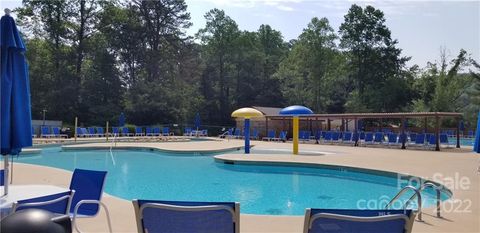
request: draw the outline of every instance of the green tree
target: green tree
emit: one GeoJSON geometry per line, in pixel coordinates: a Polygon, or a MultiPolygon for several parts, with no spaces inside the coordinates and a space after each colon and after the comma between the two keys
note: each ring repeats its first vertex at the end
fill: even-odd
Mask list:
{"type": "Polygon", "coordinates": [[[385,20],[383,12],[371,6],[366,6],[364,10],[361,6],[353,4],[345,16],[345,21],[341,24],[339,32],[341,36],[340,41],[340,46],[345,50],[348,57],[348,62],[349,78],[353,84],[353,89],[346,104],[347,109],[352,112],[361,111],[398,111],[410,102],[411,94],[407,84],[405,78],[402,74],[402,70],[409,58],[401,57],[401,49],[396,48],[398,41],[391,39],[391,33],[385,24],[385,20]]]}

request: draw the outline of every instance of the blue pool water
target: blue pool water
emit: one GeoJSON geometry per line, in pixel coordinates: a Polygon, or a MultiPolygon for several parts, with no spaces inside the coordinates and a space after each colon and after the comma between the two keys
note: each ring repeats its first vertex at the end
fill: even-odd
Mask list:
{"type": "MultiPolygon", "coordinates": [[[[99,150],[83,151],[63,151],[58,147],[44,148],[41,154],[21,156],[14,161],[32,164],[42,165],[64,169],[72,171],[76,168],[103,170],[108,170],[105,191],[110,194],[127,200],[136,199],[186,200],[207,201],[233,201],[240,202],[242,213],[253,214],[286,215],[303,215],[306,208],[382,208],[400,190],[397,186],[397,177],[338,169],[287,166],[249,165],[227,164],[216,162],[212,155],[178,154],[170,154],[138,150],[121,150],[112,152],[99,150]]],[[[429,192],[424,194],[428,204],[433,203],[433,194],[429,192]]],[[[448,198],[446,193],[443,198],[448,198]]]]}

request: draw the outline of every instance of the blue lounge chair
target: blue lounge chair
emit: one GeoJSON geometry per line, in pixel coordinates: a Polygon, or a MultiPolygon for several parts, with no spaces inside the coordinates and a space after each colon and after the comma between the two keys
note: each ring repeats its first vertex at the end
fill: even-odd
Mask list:
{"type": "Polygon", "coordinates": [[[384,141],[385,140],[384,135],[382,132],[376,132],[375,135],[374,142],[380,144],[382,144],[384,141]]]}
{"type": "Polygon", "coordinates": [[[70,191],[50,195],[39,197],[29,199],[19,200],[13,203],[12,208],[13,213],[20,210],[27,209],[40,209],[48,211],[53,213],[62,215],[69,214],[71,202],[75,191],[69,190],[70,191]]]}
{"type": "Polygon", "coordinates": [[[61,134],[60,129],[59,127],[52,127],[53,137],[60,138],[67,138],[67,135],[65,134],[61,134]]]}
{"type": "Polygon", "coordinates": [[[425,134],[419,134],[417,135],[416,135],[414,143],[410,145],[423,146],[425,145],[425,134]]]}
{"type": "Polygon", "coordinates": [[[373,144],[373,139],[374,141],[373,137],[373,135],[374,137],[373,132],[367,132],[365,133],[364,144],[373,144]]]}
{"type": "Polygon", "coordinates": [[[128,136],[126,137],[131,136],[134,134],[130,133],[130,132],[128,127],[123,127],[121,133],[122,136],[128,136]]]}
{"type": "Polygon", "coordinates": [[[468,136],[466,137],[470,138],[474,138],[475,136],[474,137],[475,134],[473,130],[469,130],[468,132],[468,136]]]}
{"type": "Polygon", "coordinates": [[[152,127],[146,127],[145,134],[147,136],[154,136],[153,129],[152,127]]]}
{"type": "Polygon", "coordinates": [[[340,142],[341,136],[340,132],[333,131],[332,134],[331,142],[333,142],[331,143],[338,142],[336,143],[340,142]]]}
{"type": "Polygon", "coordinates": [[[112,232],[110,217],[108,210],[105,204],[102,203],[101,200],[103,192],[105,180],[107,172],[105,171],[98,171],[79,169],[75,169],[71,181],[70,186],[70,190],[75,190],[75,194],[72,200],[72,204],[69,213],[73,216],[72,223],[75,228],[77,232],[81,232],[78,228],[76,224],[76,218],[94,217],[98,214],[99,210],[99,205],[104,207],[107,217],[107,221],[110,232],[112,232]]]}
{"type": "Polygon", "coordinates": [[[234,132],[234,135],[233,135],[235,139],[239,139],[242,138],[241,134],[241,130],[238,128],[236,128],[234,132]]]}
{"type": "Polygon", "coordinates": [[[445,146],[450,147],[450,145],[448,139],[448,135],[446,134],[440,134],[439,138],[440,140],[440,144],[443,145],[447,145],[445,146]]]}
{"type": "Polygon", "coordinates": [[[416,140],[416,138],[417,134],[415,133],[409,133],[410,143],[414,143],[416,140]]]}
{"type": "Polygon", "coordinates": [[[142,233],[208,233],[212,232],[219,233],[240,233],[240,204],[231,202],[183,202],[146,200],[133,200],[133,204],[135,212],[137,225],[137,232],[142,233]]]}
{"type": "Polygon", "coordinates": [[[105,135],[104,129],[101,127],[96,127],[96,134],[100,137],[104,137],[105,135]]]}
{"type": "Polygon", "coordinates": [[[262,140],[271,141],[275,139],[276,134],[275,130],[269,130],[266,137],[263,137],[262,140]]]}
{"type": "Polygon", "coordinates": [[[334,132],[329,131],[327,132],[325,132],[325,134],[323,138],[324,138],[324,142],[326,143],[327,142],[331,142],[332,140],[332,133],[334,132]]]}
{"type": "Polygon", "coordinates": [[[398,139],[398,135],[395,133],[389,133],[387,136],[388,142],[387,140],[388,146],[395,146],[401,144],[401,141],[400,140],[396,140],[398,139]]]}
{"type": "Polygon", "coordinates": [[[112,127],[112,133],[114,137],[116,137],[120,136],[120,132],[118,127],[112,127]]]}
{"type": "Polygon", "coordinates": [[[93,137],[97,137],[99,135],[97,135],[94,127],[88,127],[87,130],[88,130],[88,134],[93,137]]]}
{"type": "Polygon", "coordinates": [[[308,141],[310,140],[311,132],[312,131],[300,131],[299,134],[299,139],[303,141],[304,142],[308,141]]]}
{"type": "Polygon", "coordinates": [[[82,132],[82,134],[86,137],[92,137],[95,135],[90,134],[86,128],[80,128],[82,132]]]}
{"type": "Polygon", "coordinates": [[[305,214],[304,227],[303,233],[388,233],[410,233],[414,222],[415,214],[412,210],[356,210],[344,209],[307,209],[305,214]]]}
{"type": "Polygon", "coordinates": [[[161,132],[159,127],[154,127],[153,130],[153,136],[161,136],[161,132]]]}
{"type": "Polygon", "coordinates": [[[186,127],[185,129],[184,127],[184,131],[183,136],[192,136],[192,129],[190,127],[186,127]]]}
{"type": "Polygon", "coordinates": [[[254,127],[252,134],[251,136],[250,134],[250,139],[257,140],[259,139],[259,134],[257,129],[255,128],[254,127]]]}
{"type": "Polygon", "coordinates": [[[342,143],[349,144],[356,142],[353,139],[352,141],[353,137],[353,133],[348,131],[346,132],[344,132],[342,136],[342,143]]]}
{"type": "Polygon", "coordinates": [[[359,140],[364,140],[365,138],[365,132],[360,132],[359,135],[359,140]]]}
{"type": "Polygon", "coordinates": [[[326,138],[327,131],[322,131],[321,134],[321,138],[324,139],[326,138]]]}
{"type": "Polygon", "coordinates": [[[141,127],[135,127],[135,135],[133,136],[145,136],[145,134],[143,132],[143,128],[141,127]]]}
{"type": "Polygon", "coordinates": [[[280,141],[286,142],[287,140],[287,133],[289,132],[285,131],[281,131],[277,140],[280,141]]]}
{"type": "Polygon", "coordinates": [[[54,136],[54,135],[50,133],[50,130],[48,126],[42,126],[41,129],[41,137],[44,138],[49,138],[54,136]]]}
{"type": "Polygon", "coordinates": [[[174,133],[169,131],[169,127],[163,127],[162,132],[162,136],[173,136],[174,134],[174,133]]]}
{"type": "Polygon", "coordinates": [[[207,129],[203,129],[203,131],[202,129],[199,136],[203,136],[207,137],[208,135],[208,130],[207,129]]]}

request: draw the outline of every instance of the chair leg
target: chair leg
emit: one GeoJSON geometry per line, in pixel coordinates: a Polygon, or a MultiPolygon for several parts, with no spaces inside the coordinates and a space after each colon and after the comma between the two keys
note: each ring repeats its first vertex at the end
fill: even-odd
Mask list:
{"type": "Polygon", "coordinates": [[[76,219],[78,210],[81,205],[84,204],[97,204],[101,205],[104,209],[106,214],[108,227],[109,227],[109,232],[112,233],[113,233],[112,228],[111,220],[110,219],[110,215],[107,206],[102,202],[95,200],[82,200],[76,204],[73,215],[72,224],[73,225],[75,230],[79,233],[81,233],[76,223],[76,219]]]}

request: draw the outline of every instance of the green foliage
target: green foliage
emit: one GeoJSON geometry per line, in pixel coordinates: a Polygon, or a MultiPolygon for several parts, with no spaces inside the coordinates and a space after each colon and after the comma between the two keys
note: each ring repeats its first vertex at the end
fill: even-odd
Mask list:
{"type": "Polygon", "coordinates": [[[86,0],[24,0],[21,8],[16,9],[19,22],[26,36],[27,54],[30,70],[33,118],[40,118],[43,109],[47,109],[47,118],[72,122],[76,115],[84,125],[103,125],[105,121],[116,122],[121,111],[125,112],[129,123],[137,125],[180,124],[191,124],[196,113],[201,113],[202,124],[234,124],[229,114],[235,109],[248,106],[282,107],[297,104],[308,106],[318,113],[416,111],[451,111],[464,112],[467,125],[474,125],[480,105],[480,66],[462,50],[454,60],[448,62],[443,52],[440,64],[429,63],[423,70],[417,66],[405,67],[409,58],[403,57],[387,26],[384,12],[371,6],[361,7],[353,4],[346,14],[337,34],[327,19],[314,17],[296,39],[286,42],[281,33],[266,25],[261,25],[257,31],[241,31],[235,21],[221,10],[213,9],[205,14],[206,24],[192,39],[184,32],[192,25],[185,0],[157,0],[108,1],[86,0]],[[471,67],[470,73],[463,72],[466,67],[471,67]]]}

